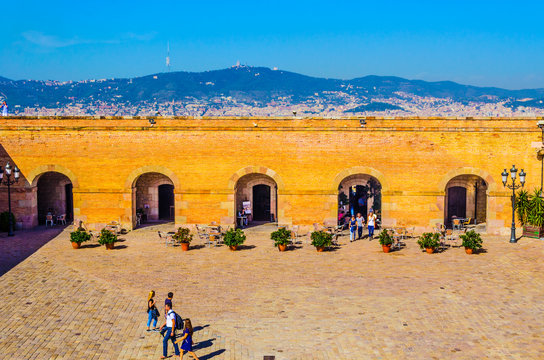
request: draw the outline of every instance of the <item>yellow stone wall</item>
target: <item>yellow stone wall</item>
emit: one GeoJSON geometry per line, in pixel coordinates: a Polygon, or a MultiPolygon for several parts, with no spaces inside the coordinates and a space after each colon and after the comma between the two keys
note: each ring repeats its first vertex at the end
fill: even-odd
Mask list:
{"type": "Polygon", "coordinates": [[[241,176],[252,173],[266,174],[274,179],[278,187],[278,223],[307,225],[336,219],[338,185],[345,177],[355,174],[368,174],[378,179],[382,186],[382,216],[385,225],[412,225],[423,231],[444,220],[444,198],[446,185],[454,176],[466,174],[481,176],[488,184],[487,218],[488,232],[506,232],[511,220],[510,193],[502,187],[500,173],[514,164],[528,173],[527,186],[531,189],[540,184],[540,162],[536,160],[536,150],[531,144],[540,141],[540,131],[535,123],[541,118],[518,119],[472,118],[367,118],[367,127],[361,127],[358,119],[224,118],[157,118],[155,127],[150,127],[147,119],[85,118],[0,118],[0,144],[7,156],[22,170],[28,190],[35,187],[38,176],[47,171],[56,171],[66,175],[73,183],[75,219],[84,221],[90,228],[98,228],[111,221],[121,221],[127,229],[133,226],[132,186],[140,174],[156,171],[169,177],[175,187],[175,221],[177,225],[215,222],[234,223],[234,195],[236,182],[241,176]]]}

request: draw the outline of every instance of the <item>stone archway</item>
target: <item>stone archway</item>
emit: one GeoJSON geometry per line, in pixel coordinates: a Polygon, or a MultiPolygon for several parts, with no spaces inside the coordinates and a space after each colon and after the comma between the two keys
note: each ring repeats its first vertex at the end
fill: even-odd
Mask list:
{"type": "Polygon", "coordinates": [[[261,166],[247,166],[236,171],[231,177],[228,182],[228,191],[227,200],[221,204],[222,208],[228,209],[228,216],[221,219],[222,224],[236,224],[236,218],[238,207],[237,200],[237,192],[240,179],[245,178],[248,182],[247,186],[251,185],[251,192],[253,197],[253,186],[260,184],[270,186],[270,210],[274,215],[275,222],[283,223],[287,221],[285,217],[285,205],[282,199],[282,193],[285,189],[285,185],[282,179],[274,170],[261,166]],[[252,175],[247,177],[247,175],[252,175]]]}
{"type": "Polygon", "coordinates": [[[437,206],[443,209],[444,215],[443,222],[447,227],[451,227],[451,219],[453,215],[469,218],[476,223],[487,223],[496,219],[496,211],[493,199],[489,198],[490,193],[496,192],[497,188],[497,184],[491,175],[487,172],[478,168],[466,167],[455,169],[443,176],[439,183],[439,193],[442,195],[437,198],[437,206]]]}
{"type": "Polygon", "coordinates": [[[382,185],[375,177],[365,174],[354,174],[348,176],[341,181],[338,187],[338,221],[344,221],[346,217],[360,213],[364,217],[366,222],[368,212],[371,210],[381,219],[382,201],[382,185]]]}
{"type": "Polygon", "coordinates": [[[161,173],[153,172],[147,172],[139,176],[134,181],[132,188],[132,205],[133,229],[145,223],[152,223],[160,221],[166,221],[170,220],[175,211],[174,183],[169,177],[161,173]]]}
{"type": "Polygon", "coordinates": [[[330,195],[331,193],[329,204],[330,211],[328,221],[335,222],[338,220],[338,202],[339,188],[345,179],[352,179],[356,182],[360,180],[366,183],[370,179],[374,179],[381,185],[381,219],[382,225],[388,226],[395,225],[395,219],[391,219],[389,215],[389,209],[391,208],[390,197],[390,185],[383,173],[373,168],[365,166],[357,166],[340,171],[335,177],[330,188],[330,195]],[[357,179],[358,175],[362,179],[357,179]]]}
{"type": "Polygon", "coordinates": [[[80,200],[77,194],[79,187],[78,179],[72,171],[61,165],[50,164],[48,165],[42,165],[29,172],[26,176],[28,180],[27,191],[29,214],[28,218],[23,220],[32,227],[44,223],[49,212],[55,217],[65,215],[66,223],[75,222],[80,213],[80,200]]]}

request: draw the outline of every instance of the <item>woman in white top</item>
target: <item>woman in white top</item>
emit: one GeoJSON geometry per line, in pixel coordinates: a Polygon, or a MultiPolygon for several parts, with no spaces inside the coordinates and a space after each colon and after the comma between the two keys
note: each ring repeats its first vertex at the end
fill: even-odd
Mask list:
{"type": "Polygon", "coordinates": [[[369,241],[372,240],[374,231],[375,223],[377,217],[371,209],[368,215],[367,221],[369,236],[369,241]]]}

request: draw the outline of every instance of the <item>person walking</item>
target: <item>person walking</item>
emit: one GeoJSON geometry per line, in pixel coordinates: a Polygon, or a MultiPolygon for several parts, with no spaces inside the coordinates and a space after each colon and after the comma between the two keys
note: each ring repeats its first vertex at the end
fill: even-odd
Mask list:
{"type": "MultiPolygon", "coordinates": [[[[165,300],[165,306],[168,305],[169,305],[170,309],[173,309],[173,305],[172,300],[173,296],[173,292],[169,292],[167,295],[167,297],[165,300]]],[[[166,329],[165,328],[161,328],[160,333],[161,335],[165,336],[166,329]]],[[[167,315],[167,312],[165,309],[165,319],[167,315]]]]}
{"type": "Polygon", "coordinates": [[[165,305],[169,304],[171,309],[173,308],[172,299],[174,294],[172,293],[174,292],[170,292],[167,294],[167,298],[165,300],[165,305]]]}
{"type": "Polygon", "coordinates": [[[357,220],[357,227],[358,235],[357,239],[361,239],[362,238],[364,222],[364,217],[362,217],[361,213],[357,213],[356,222],[357,220]]]}
{"type": "Polygon", "coordinates": [[[185,350],[190,355],[196,360],[199,360],[195,353],[194,353],[192,348],[193,342],[192,338],[193,332],[192,325],[190,319],[185,319],[184,323],[184,327],[182,337],[176,340],[176,344],[182,342],[181,346],[180,359],[182,360],[185,350]]]}
{"type": "Polygon", "coordinates": [[[2,116],[8,116],[8,106],[6,101],[3,101],[2,106],[1,104],[2,116]]]}
{"type": "Polygon", "coordinates": [[[148,296],[147,313],[148,313],[147,330],[147,331],[151,331],[150,328],[151,323],[153,320],[153,331],[155,331],[159,329],[155,326],[157,325],[158,317],[160,315],[155,303],[154,297],[155,295],[155,291],[151,290],[148,296]]]}
{"type": "Polygon", "coordinates": [[[175,341],[175,328],[176,314],[172,309],[170,303],[165,304],[166,319],[165,323],[161,327],[161,333],[163,329],[165,329],[164,333],[163,344],[163,355],[160,359],[164,359],[167,357],[168,347],[168,339],[172,342],[174,347],[175,355],[178,356],[180,355],[179,347],[175,341]]]}
{"type": "Polygon", "coordinates": [[[350,238],[350,242],[352,242],[354,241],[357,228],[357,223],[356,219],[354,215],[352,215],[351,219],[349,222],[350,238]]]}
{"type": "Polygon", "coordinates": [[[374,230],[375,228],[375,224],[377,217],[374,213],[371,209],[368,215],[367,221],[369,236],[369,241],[373,239],[374,230]]]}

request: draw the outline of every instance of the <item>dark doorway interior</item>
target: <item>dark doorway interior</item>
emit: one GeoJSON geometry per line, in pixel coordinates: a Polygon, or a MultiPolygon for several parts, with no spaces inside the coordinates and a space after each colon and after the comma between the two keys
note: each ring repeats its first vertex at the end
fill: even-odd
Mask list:
{"type": "Polygon", "coordinates": [[[262,184],[253,186],[253,221],[270,221],[270,217],[271,211],[270,207],[271,203],[271,188],[267,185],[262,184]]]}
{"type": "Polygon", "coordinates": [[[172,219],[171,214],[171,206],[174,206],[174,186],[169,184],[165,184],[158,186],[159,206],[158,204],[159,210],[159,219],[164,220],[172,219]]]}
{"type": "Polygon", "coordinates": [[[466,188],[458,186],[454,187],[450,187],[448,190],[448,199],[447,220],[446,227],[451,228],[452,224],[452,217],[454,216],[464,218],[466,217],[466,188]]]}
{"type": "Polygon", "coordinates": [[[73,221],[73,187],[71,183],[65,185],[66,203],[66,220],[70,222],[73,221]]]}
{"type": "Polygon", "coordinates": [[[349,199],[351,215],[357,215],[357,213],[361,213],[366,220],[368,202],[368,198],[367,187],[362,185],[355,185],[355,192],[351,187],[349,191],[350,195],[349,199]]]}

